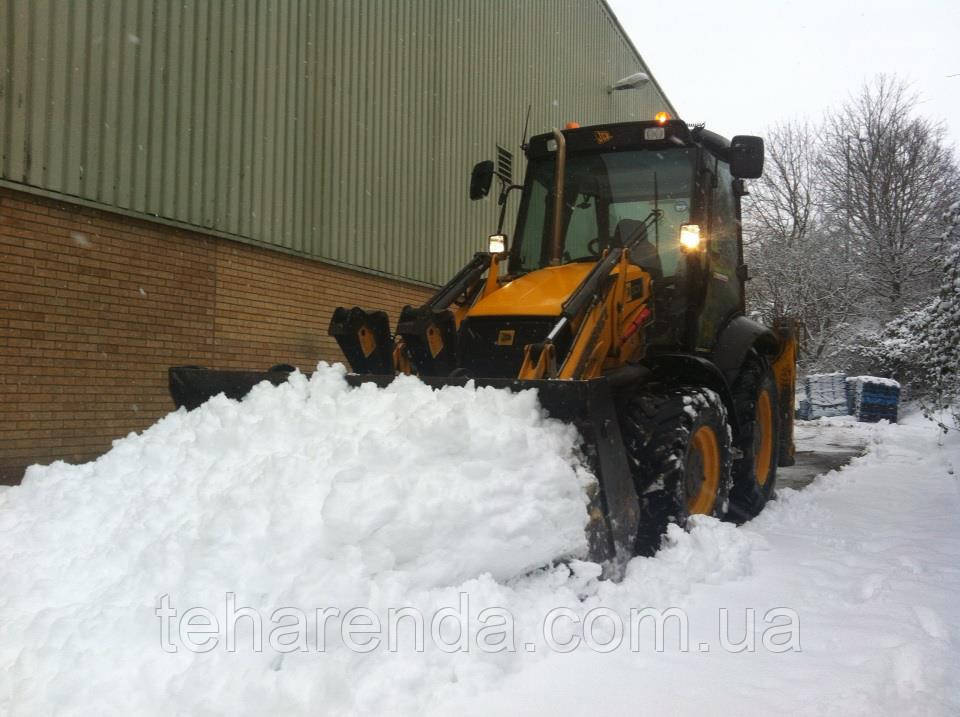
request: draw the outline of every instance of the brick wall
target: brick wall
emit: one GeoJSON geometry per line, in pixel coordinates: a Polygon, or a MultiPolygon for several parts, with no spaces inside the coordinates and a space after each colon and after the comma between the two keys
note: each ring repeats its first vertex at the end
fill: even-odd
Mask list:
{"type": "Polygon", "coordinates": [[[341,304],[388,309],[394,320],[403,304],[420,304],[432,293],[426,288],[226,240],[0,188],[0,482],[18,482],[25,465],[62,459],[73,462],[88,460],[109,448],[111,439],[145,428],[173,408],[166,386],[166,367],[181,364],[264,369],[276,363],[289,363],[308,370],[320,359],[341,360],[339,348],[325,333],[334,307],[341,304]]]}

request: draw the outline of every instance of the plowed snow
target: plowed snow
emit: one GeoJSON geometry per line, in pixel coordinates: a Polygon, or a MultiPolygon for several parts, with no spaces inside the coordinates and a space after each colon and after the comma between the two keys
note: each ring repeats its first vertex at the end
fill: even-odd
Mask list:
{"type": "MultiPolygon", "coordinates": [[[[152,615],[158,595],[167,594],[180,606],[221,606],[228,591],[252,606],[366,606],[391,593],[403,606],[408,591],[450,586],[484,574],[503,580],[584,550],[585,486],[591,479],[575,456],[576,430],[544,416],[533,393],[452,387],[436,392],[412,378],[401,378],[384,390],[368,385],[352,390],[343,379],[343,367],[322,365],[309,381],[300,373],[278,388],[261,384],[242,403],[219,396],[193,412],[175,411],[143,433],[116,441],[111,451],[91,464],[32,467],[21,486],[0,493],[0,707],[17,704],[21,713],[105,699],[124,709],[149,710],[165,703],[192,710],[202,698],[184,687],[202,674],[204,688],[230,695],[259,680],[233,668],[247,658],[214,653],[198,672],[181,674],[187,663],[159,651],[158,619],[152,615]]],[[[270,705],[278,696],[258,696],[270,705]]]]}
{"type": "Polygon", "coordinates": [[[410,378],[383,390],[346,388],[339,368],[322,367],[309,384],[301,375],[282,388],[259,387],[243,404],[217,398],[197,411],[173,413],[140,436],[128,436],[94,464],[33,468],[23,486],[0,492],[0,714],[154,714],[613,713],[646,710],[675,714],[955,714],[960,712],[960,618],[955,606],[960,589],[960,440],[917,418],[890,427],[830,418],[811,425],[828,435],[856,432],[868,453],[799,492],[785,488],[759,518],[740,528],[708,518],[697,520],[689,534],[675,528],[657,557],[633,559],[621,584],[600,581],[598,565],[576,561],[515,577],[557,554],[583,551],[584,486],[589,479],[575,457],[573,430],[543,418],[533,395],[466,388],[432,392],[410,378]],[[659,651],[648,622],[632,642],[631,613],[647,607],[682,612],[689,631],[685,647],[674,623],[659,651]],[[206,607],[219,621],[209,652],[191,652],[175,630],[190,607],[206,607]],[[366,609],[359,624],[378,619],[377,643],[345,639],[341,621],[322,622],[317,608],[366,609]],[[798,617],[795,649],[779,650],[765,642],[770,610],[789,609],[798,617]],[[290,644],[268,642],[275,609],[297,608],[307,623],[290,644]],[[239,619],[233,652],[228,646],[226,593],[261,619],[263,645],[255,649],[252,614],[239,619]],[[164,651],[157,608],[163,595],[178,612],[170,640],[177,652],[164,651]],[[416,645],[413,617],[389,635],[391,609],[410,608],[425,620],[424,645],[416,645]],[[508,623],[501,652],[485,633],[484,610],[508,623]],[[548,639],[543,624],[559,613],[548,639]],[[588,641],[583,624],[597,616],[588,641]],[[451,616],[430,634],[437,615],[451,616]],[[625,629],[620,643],[615,642],[617,620],[625,629]],[[721,636],[721,611],[730,625],[721,636]]]}

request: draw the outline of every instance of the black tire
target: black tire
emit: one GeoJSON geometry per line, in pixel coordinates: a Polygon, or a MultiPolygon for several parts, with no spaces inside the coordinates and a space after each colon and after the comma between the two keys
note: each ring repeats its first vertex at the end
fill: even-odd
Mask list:
{"type": "Polygon", "coordinates": [[[731,507],[728,518],[737,522],[743,522],[757,516],[775,493],[776,477],[779,449],[779,416],[778,393],[774,377],[768,362],[757,354],[750,354],[732,388],[732,395],[740,427],[737,444],[741,456],[733,464],[733,486],[730,497],[731,507]]]}
{"type": "Polygon", "coordinates": [[[657,550],[670,521],[685,527],[691,513],[704,513],[722,518],[727,510],[732,466],[731,435],[726,409],[713,391],[695,387],[646,386],[626,400],[621,410],[621,429],[628,458],[640,498],[641,519],[636,551],[639,555],[651,555],[657,550]],[[716,460],[706,460],[711,451],[703,449],[710,443],[710,434],[715,438],[716,460]],[[710,470],[708,478],[707,463],[715,464],[716,473],[710,470]],[[708,490],[711,483],[715,484],[715,491],[708,490]]]}

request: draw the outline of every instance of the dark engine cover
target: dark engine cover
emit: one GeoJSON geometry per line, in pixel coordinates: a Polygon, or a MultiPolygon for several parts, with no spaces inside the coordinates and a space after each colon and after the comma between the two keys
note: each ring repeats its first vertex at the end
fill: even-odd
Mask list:
{"type": "MultiPolygon", "coordinates": [[[[460,327],[458,339],[458,365],[468,376],[490,378],[515,378],[522,365],[526,345],[542,342],[548,335],[559,319],[555,317],[475,317],[464,320],[460,327]]],[[[558,365],[564,360],[572,342],[572,334],[568,324],[555,341],[558,365]]]]}

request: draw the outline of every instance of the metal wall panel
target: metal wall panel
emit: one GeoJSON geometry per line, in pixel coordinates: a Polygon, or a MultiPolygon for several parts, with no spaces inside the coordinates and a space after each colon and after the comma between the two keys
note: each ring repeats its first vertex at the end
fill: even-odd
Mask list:
{"type": "Polygon", "coordinates": [[[0,180],[191,226],[385,274],[435,284],[442,283],[483,244],[498,215],[493,198],[472,204],[465,195],[472,163],[493,156],[497,142],[518,154],[524,115],[530,104],[532,134],[575,120],[590,123],[651,117],[659,109],[673,109],[653,83],[642,90],[606,94],[605,85],[634,71],[647,70],[601,0],[7,0],[0,0],[0,180]]]}

